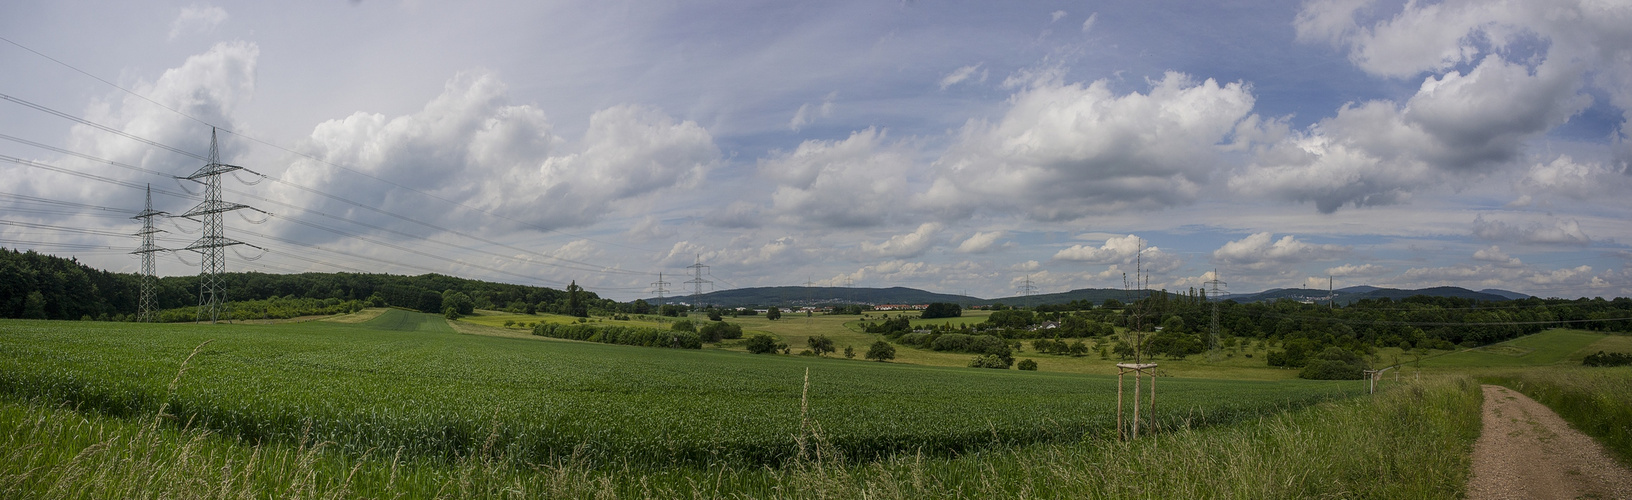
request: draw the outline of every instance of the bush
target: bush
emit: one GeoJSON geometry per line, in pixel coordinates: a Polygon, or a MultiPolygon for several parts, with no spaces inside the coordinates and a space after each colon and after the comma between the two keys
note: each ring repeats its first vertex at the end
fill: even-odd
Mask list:
{"type": "Polygon", "coordinates": [[[1602,350],[1595,354],[1587,356],[1583,359],[1583,366],[1600,367],[1628,366],[1632,364],[1632,353],[1607,353],[1602,350]]]}
{"type": "Polygon", "coordinates": [[[1006,360],[996,355],[984,354],[975,357],[970,362],[969,367],[982,368],[1005,369],[1009,368],[1011,360],[1006,360]]]}
{"type": "Polygon", "coordinates": [[[1363,372],[1367,366],[1360,356],[1352,351],[1337,347],[1328,347],[1308,361],[1304,368],[1299,374],[1300,378],[1320,380],[1358,380],[1364,377],[1363,372]]]}
{"type": "Polygon", "coordinates": [[[774,353],[781,348],[775,338],[762,334],[755,334],[747,339],[745,343],[748,352],[756,354],[774,353]]]}
{"type": "Polygon", "coordinates": [[[880,340],[872,344],[865,355],[866,359],[873,360],[881,362],[891,360],[895,358],[895,348],[887,342],[880,340]]]}
{"type": "Polygon", "coordinates": [[[1019,362],[1017,368],[1024,371],[1036,371],[1038,367],[1036,362],[1031,359],[1024,359],[1019,362]]]}
{"type": "Polygon", "coordinates": [[[700,337],[695,333],[691,332],[662,330],[653,328],[626,326],[612,326],[600,327],[583,324],[566,324],[540,323],[534,326],[533,335],[614,344],[656,347],[699,349],[702,344],[700,337]]]}
{"type": "Polygon", "coordinates": [[[716,343],[726,339],[737,339],[742,338],[743,333],[740,325],[731,324],[721,321],[705,324],[698,331],[699,335],[705,342],[716,343]]]}
{"type": "Polygon", "coordinates": [[[697,328],[691,320],[687,319],[685,320],[677,320],[670,328],[675,331],[693,332],[697,332],[697,328]]]}

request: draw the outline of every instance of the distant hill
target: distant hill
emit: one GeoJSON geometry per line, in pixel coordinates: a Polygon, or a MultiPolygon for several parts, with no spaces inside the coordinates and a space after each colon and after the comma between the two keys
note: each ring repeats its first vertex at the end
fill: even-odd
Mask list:
{"type": "Polygon", "coordinates": [[[1386,298],[1398,300],[1413,296],[1422,295],[1441,297],[1452,297],[1486,301],[1501,301],[1530,297],[1527,295],[1498,290],[1474,291],[1458,287],[1436,287],[1412,290],[1373,287],[1369,286],[1356,286],[1333,291],[1301,288],[1274,289],[1254,294],[1232,294],[1224,297],[1241,303],[1274,301],[1284,299],[1325,303],[1329,298],[1339,304],[1348,304],[1360,300],[1386,298]]]}
{"type": "Polygon", "coordinates": [[[1119,301],[1129,301],[1130,292],[1122,289],[1079,289],[1066,292],[1021,296],[1016,296],[985,300],[979,304],[1001,303],[1005,305],[1030,307],[1047,304],[1060,304],[1080,300],[1086,301],[1093,304],[1101,304],[1108,299],[1115,299],[1119,301]]]}
{"type": "Polygon", "coordinates": [[[1527,299],[1532,297],[1531,295],[1522,293],[1498,289],[1484,289],[1478,291],[1481,293],[1503,296],[1514,300],[1527,299]]]}
{"type": "Polygon", "coordinates": [[[851,304],[926,304],[934,302],[956,303],[962,305],[979,305],[991,302],[986,300],[962,295],[944,294],[903,287],[882,288],[777,286],[773,287],[753,287],[718,291],[702,294],[695,299],[688,295],[669,296],[663,299],[651,298],[643,299],[650,303],[690,303],[696,301],[704,304],[728,307],[766,306],[821,306],[851,304]]]}

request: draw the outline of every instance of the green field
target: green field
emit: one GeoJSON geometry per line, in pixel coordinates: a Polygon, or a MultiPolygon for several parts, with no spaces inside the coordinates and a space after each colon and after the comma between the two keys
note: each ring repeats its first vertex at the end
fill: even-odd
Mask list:
{"type": "MultiPolygon", "coordinates": [[[[320,322],[274,325],[158,325],[86,322],[0,321],[0,389],[16,397],[60,401],[83,410],[118,416],[149,415],[167,401],[171,412],[198,425],[253,442],[317,439],[353,452],[400,448],[415,456],[456,457],[482,446],[496,446],[512,457],[539,463],[569,457],[594,463],[620,462],[661,466],[689,463],[777,464],[798,454],[804,370],[809,369],[808,415],[829,447],[849,457],[866,460],[898,453],[956,454],[998,445],[1073,441],[1105,435],[1113,429],[1114,378],[1062,373],[999,371],[790,356],[749,355],[723,349],[679,350],[455,334],[439,316],[393,310],[357,324],[320,322]],[[189,351],[210,340],[188,366],[171,398],[166,389],[189,351]]],[[[1199,426],[1232,422],[1358,392],[1358,383],[1172,379],[1162,381],[1158,415],[1168,426],[1183,420],[1199,426]]]]}
{"type": "Polygon", "coordinates": [[[1603,334],[1576,330],[1555,329],[1482,347],[1454,352],[1421,360],[1420,366],[1424,368],[1472,368],[1537,366],[1552,365],[1572,361],[1576,364],[1590,352],[1583,352],[1590,346],[1609,337],[1603,334]]]}

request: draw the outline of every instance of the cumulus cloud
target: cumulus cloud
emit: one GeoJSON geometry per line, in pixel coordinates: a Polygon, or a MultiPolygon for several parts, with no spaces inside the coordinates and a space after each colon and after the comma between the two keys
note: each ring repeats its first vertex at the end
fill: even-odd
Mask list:
{"type": "Polygon", "coordinates": [[[714,227],[727,228],[757,228],[763,224],[761,206],[750,202],[738,200],[712,211],[703,219],[704,223],[714,227]]]}
{"type": "Polygon", "coordinates": [[[1561,155],[1549,163],[1535,163],[1514,185],[1514,189],[1520,196],[1510,205],[1517,206],[1527,206],[1534,203],[1549,204],[1554,200],[1590,200],[1605,195],[1624,193],[1632,186],[1632,176],[1626,175],[1625,167],[1613,168],[1597,162],[1576,162],[1568,155],[1561,155]]]}
{"type": "Polygon", "coordinates": [[[1530,221],[1526,223],[1513,223],[1485,218],[1484,214],[1478,214],[1472,224],[1472,235],[1490,241],[1540,244],[1583,245],[1590,244],[1592,240],[1580,227],[1579,223],[1573,219],[1568,220],[1551,217],[1543,221],[1530,221]]]}
{"type": "Polygon", "coordinates": [[[677,230],[665,226],[657,217],[645,216],[635,223],[625,234],[638,241],[649,241],[670,238],[678,234],[677,230]]]}
{"type": "Polygon", "coordinates": [[[1056,252],[1052,259],[1063,261],[1081,262],[1091,264],[1117,264],[1128,265],[1138,263],[1146,273],[1161,274],[1173,271],[1182,266],[1183,262],[1179,257],[1167,253],[1155,246],[1145,246],[1141,249],[1141,244],[1149,242],[1134,235],[1128,235],[1124,237],[1109,237],[1102,246],[1096,247],[1085,245],[1074,245],[1056,252]]]}
{"type": "Polygon", "coordinates": [[[1390,271],[1386,268],[1375,264],[1367,264],[1358,265],[1348,264],[1326,269],[1326,275],[1334,277],[1368,277],[1381,275],[1390,271]]]}
{"type": "Polygon", "coordinates": [[[772,207],[777,213],[794,221],[839,227],[873,226],[884,222],[895,208],[897,200],[904,196],[907,175],[913,164],[907,151],[899,145],[887,143],[885,131],[872,128],[852,133],[847,139],[836,141],[808,140],[791,152],[777,152],[770,158],[760,160],[760,173],[780,183],[772,193],[772,207]]]}
{"type": "MultiPolygon", "coordinates": [[[[302,149],[323,161],[297,160],[284,177],[301,185],[323,187],[327,192],[344,194],[347,199],[394,214],[445,224],[467,223],[478,214],[330,167],[335,164],[430,193],[436,197],[506,215],[545,227],[576,226],[592,223],[618,208],[636,206],[643,197],[662,190],[693,185],[721,157],[709,133],[693,122],[679,122],[658,110],[630,105],[615,106],[594,113],[581,140],[573,144],[560,139],[540,108],[509,104],[505,85],[493,74],[474,72],[460,74],[447,83],[443,92],[415,113],[394,117],[361,112],[317,125],[302,149]]],[[[330,213],[353,213],[356,209],[305,193],[285,193],[290,202],[330,213]]],[[[379,217],[371,213],[358,213],[366,219],[379,217]]]]}
{"type": "Polygon", "coordinates": [[[874,256],[900,258],[914,257],[920,255],[929,249],[936,241],[936,237],[943,227],[940,223],[922,223],[914,232],[894,236],[881,243],[861,242],[861,249],[866,253],[874,256]]]}
{"type": "Polygon", "coordinates": [[[940,80],[939,85],[940,89],[944,90],[952,86],[963,82],[978,75],[977,81],[984,82],[988,76],[988,72],[980,68],[983,64],[978,64],[961,67],[946,75],[940,80]]]}
{"type": "Polygon", "coordinates": [[[998,240],[1006,236],[1006,231],[992,231],[988,232],[977,232],[966,239],[958,245],[957,251],[963,253],[984,253],[990,251],[998,246],[998,240]]]}
{"type": "Polygon", "coordinates": [[[183,7],[175,20],[173,20],[169,34],[169,39],[173,40],[185,34],[200,33],[206,33],[211,31],[217,26],[228,19],[228,13],[223,9],[217,6],[201,5],[195,5],[183,7]]]}
{"type": "Polygon", "coordinates": [[[789,124],[789,128],[794,131],[798,131],[818,118],[824,118],[832,115],[837,94],[836,90],[826,95],[821,103],[817,104],[806,103],[801,105],[796,111],[789,124]]]}
{"type": "Polygon", "coordinates": [[[975,119],[962,128],[953,146],[936,162],[938,172],[927,192],[917,200],[923,207],[950,215],[964,215],[981,208],[1022,213],[1039,220],[1065,220],[1128,209],[1163,207],[1191,202],[1209,176],[1221,143],[1250,111],[1255,100],[1243,83],[1222,84],[1210,79],[1197,83],[1186,75],[1171,72],[1151,84],[1149,93],[1115,94],[1104,79],[1087,85],[1062,83],[1046,76],[1011,98],[1011,106],[997,123],[975,119]]]}
{"type": "Polygon", "coordinates": [[[1518,267],[1523,265],[1520,259],[1509,256],[1498,247],[1494,245],[1488,248],[1478,250],[1473,255],[1473,260],[1493,263],[1499,266],[1506,267],[1518,267]]]}
{"type": "Polygon", "coordinates": [[[1319,211],[1329,213],[1349,204],[1357,207],[1405,202],[1415,191],[1447,183],[1463,184],[1495,170],[1518,164],[1528,142],[1563,124],[1594,101],[1583,89],[1590,84],[1611,95],[1611,103],[1625,110],[1632,106],[1632,28],[1624,21],[1632,19],[1632,8],[1599,2],[1530,0],[1496,3],[1460,0],[1432,3],[1407,2],[1394,16],[1372,22],[1371,1],[1330,0],[1307,2],[1294,23],[1301,41],[1325,42],[1348,52],[1351,63],[1370,74],[1407,79],[1427,73],[1416,93],[1404,103],[1383,100],[1344,105],[1337,114],[1270,146],[1259,147],[1252,166],[1229,180],[1236,192],[1313,202],[1319,211]]]}
{"type": "Polygon", "coordinates": [[[1561,124],[1590,103],[1590,97],[1579,93],[1581,66],[1546,62],[1533,74],[1524,65],[1511,63],[1495,55],[1487,57],[1465,76],[1455,70],[1439,78],[1429,76],[1409,102],[1375,101],[1342,107],[1337,114],[1258,151],[1251,166],[1228,181],[1231,188],[1245,194],[1275,196],[1295,201],[1313,201],[1320,212],[1330,213],[1347,204],[1357,207],[1401,203],[1422,186],[1484,173],[1519,159],[1524,143],[1561,124]]]}
{"type": "Polygon", "coordinates": [[[1287,235],[1277,240],[1268,231],[1254,234],[1240,240],[1227,242],[1212,254],[1214,262],[1247,269],[1260,270],[1272,269],[1304,262],[1334,259],[1346,254],[1351,250],[1347,247],[1333,244],[1311,244],[1296,240],[1293,235],[1287,235]]]}

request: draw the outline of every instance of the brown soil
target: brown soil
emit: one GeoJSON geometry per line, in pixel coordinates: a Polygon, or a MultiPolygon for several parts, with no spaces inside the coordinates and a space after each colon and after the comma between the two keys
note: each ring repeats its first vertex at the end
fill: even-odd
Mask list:
{"type": "Polygon", "coordinates": [[[1571,427],[1553,411],[1518,392],[1501,386],[1484,385],[1483,432],[1473,447],[1472,474],[1468,487],[1468,499],[1570,499],[1579,498],[1632,499],[1632,471],[1620,465],[1595,441],[1571,427]]]}

